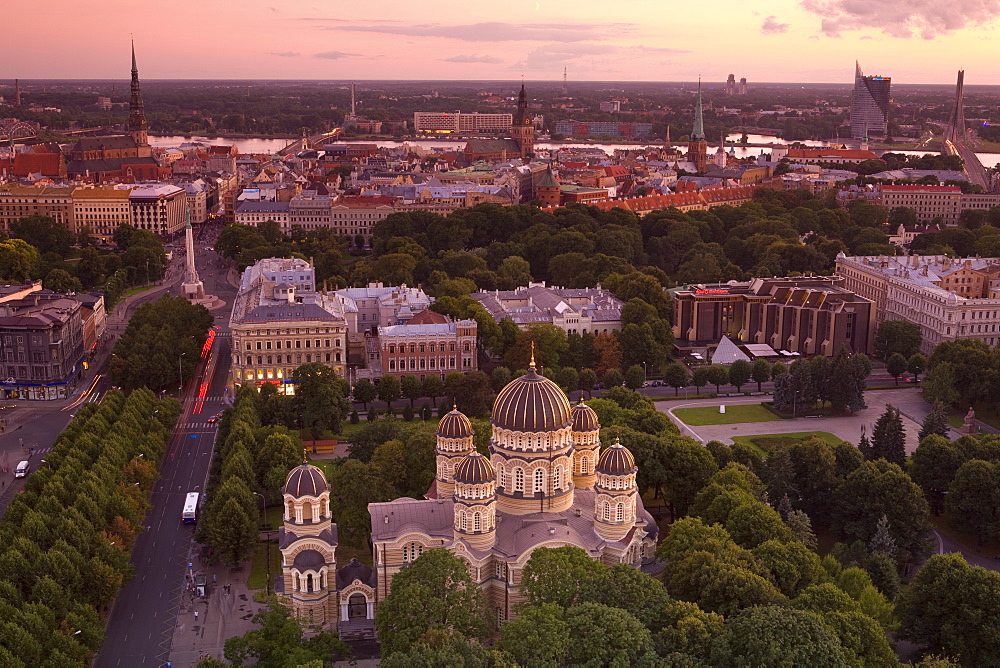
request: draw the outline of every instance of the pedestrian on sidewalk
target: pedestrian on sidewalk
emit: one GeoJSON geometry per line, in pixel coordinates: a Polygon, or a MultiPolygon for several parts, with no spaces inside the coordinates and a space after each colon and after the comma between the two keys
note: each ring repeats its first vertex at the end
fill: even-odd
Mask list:
{"type": "Polygon", "coordinates": [[[199,613],[196,609],[194,612],[194,616],[195,622],[197,622],[199,617],[199,613]]]}

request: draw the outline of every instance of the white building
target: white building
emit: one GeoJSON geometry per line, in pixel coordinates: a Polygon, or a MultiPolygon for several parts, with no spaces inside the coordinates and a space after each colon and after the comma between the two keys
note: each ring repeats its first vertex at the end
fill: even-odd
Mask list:
{"type": "Polygon", "coordinates": [[[283,232],[287,232],[290,228],[290,202],[259,201],[244,201],[239,204],[235,211],[235,223],[259,227],[262,223],[272,220],[279,224],[283,232]]]}
{"type": "Polygon", "coordinates": [[[450,133],[479,132],[501,130],[509,130],[513,123],[513,115],[509,113],[480,113],[476,112],[468,113],[456,112],[452,113],[436,112],[414,112],[414,131],[419,132],[441,132],[450,133]]]}
{"type": "Polygon", "coordinates": [[[507,317],[522,328],[532,323],[550,323],[569,333],[609,333],[621,328],[621,309],[624,303],[608,291],[598,286],[594,288],[571,289],[556,287],[546,287],[544,283],[532,283],[525,287],[520,287],[514,290],[473,293],[471,297],[481,303],[497,322],[507,317]]]}
{"type": "Polygon", "coordinates": [[[836,274],[845,278],[844,288],[875,302],[876,324],[886,320],[902,320],[914,323],[920,327],[922,336],[921,352],[928,355],[942,341],[977,337],[992,347],[1000,342],[1000,258],[975,258],[953,259],[943,256],[867,256],[849,257],[839,254],[836,261],[836,274]]]}
{"type": "Polygon", "coordinates": [[[405,286],[385,286],[381,283],[372,283],[365,287],[355,287],[338,290],[334,293],[342,299],[344,311],[356,313],[356,321],[352,330],[360,333],[374,331],[378,328],[407,323],[416,315],[426,309],[434,301],[421,290],[423,289],[405,286]]]}

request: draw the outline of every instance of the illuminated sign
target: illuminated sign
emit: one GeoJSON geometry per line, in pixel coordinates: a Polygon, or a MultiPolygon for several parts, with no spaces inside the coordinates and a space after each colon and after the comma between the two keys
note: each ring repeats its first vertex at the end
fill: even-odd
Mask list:
{"type": "Polygon", "coordinates": [[[725,294],[729,294],[729,289],[706,289],[704,290],[696,290],[693,292],[697,295],[725,294]]]}

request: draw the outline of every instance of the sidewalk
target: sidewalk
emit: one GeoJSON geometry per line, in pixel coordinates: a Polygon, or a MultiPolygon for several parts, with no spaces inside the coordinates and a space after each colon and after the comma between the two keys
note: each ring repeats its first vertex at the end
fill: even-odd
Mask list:
{"type": "MultiPolygon", "coordinates": [[[[170,648],[169,660],[174,668],[185,668],[195,665],[202,656],[209,655],[222,660],[225,640],[230,637],[242,635],[255,627],[252,621],[253,616],[266,606],[253,601],[254,592],[246,588],[245,582],[250,570],[249,560],[241,571],[233,572],[227,566],[211,565],[196,570],[200,574],[205,574],[207,583],[206,597],[202,598],[184,590],[178,603],[176,624],[170,648]],[[193,616],[198,611],[198,620],[193,616]]],[[[195,565],[201,561],[195,556],[195,565]]]]}

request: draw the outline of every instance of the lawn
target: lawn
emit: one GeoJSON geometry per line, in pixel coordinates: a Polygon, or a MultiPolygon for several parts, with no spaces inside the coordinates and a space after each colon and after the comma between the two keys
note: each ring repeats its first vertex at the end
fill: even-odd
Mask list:
{"type": "Polygon", "coordinates": [[[255,550],[252,562],[250,575],[248,576],[247,585],[248,589],[257,590],[265,588],[267,581],[267,563],[265,560],[265,555],[269,550],[270,554],[270,572],[272,576],[277,573],[281,573],[281,554],[276,541],[272,540],[267,542],[259,542],[255,550]]]}
{"type": "Polygon", "coordinates": [[[987,542],[980,546],[976,535],[958,531],[951,527],[948,521],[948,514],[944,513],[940,515],[932,515],[928,518],[934,528],[967,551],[980,557],[990,558],[1000,554],[1000,541],[987,542]]]}
{"type": "Polygon", "coordinates": [[[778,416],[757,404],[749,404],[747,405],[727,405],[725,413],[720,413],[717,406],[679,408],[672,411],[675,415],[688,425],[699,426],[746,423],[776,421],[781,420],[778,416]]]}
{"type": "Polygon", "coordinates": [[[830,433],[819,431],[810,431],[808,432],[800,432],[781,434],[772,434],[737,436],[732,437],[733,442],[738,442],[756,449],[766,455],[767,450],[779,441],[784,442],[788,442],[798,440],[804,440],[815,437],[820,439],[832,445],[840,443],[843,440],[830,433]]]}
{"type": "Polygon", "coordinates": [[[142,292],[157,286],[154,284],[149,285],[141,286],[124,291],[121,295],[121,299],[122,298],[142,292]]]}

